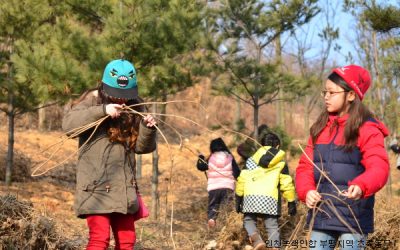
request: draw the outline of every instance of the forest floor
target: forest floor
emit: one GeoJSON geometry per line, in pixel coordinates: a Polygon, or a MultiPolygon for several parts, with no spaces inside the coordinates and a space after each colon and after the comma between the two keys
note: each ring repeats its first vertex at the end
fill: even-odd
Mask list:
{"type": "MultiPolygon", "coordinates": [[[[183,148],[176,144],[167,144],[160,140],[158,148],[159,152],[159,214],[158,219],[148,218],[138,221],[136,227],[138,243],[136,249],[204,249],[212,240],[216,240],[216,249],[246,249],[248,242],[242,224],[241,215],[227,210],[222,213],[215,230],[209,231],[206,225],[207,196],[205,175],[197,170],[195,166],[198,152],[208,154],[208,146],[211,139],[224,134],[220,131],[215,134],[204,134],[183,139],[183,148]]],[[[84,249],[87,239],[88,232],[85,220],[79,219],[74,215],[73,209],[74,187],[73,179],[77,145],[77,140],[66,140],[55,155],[58,156],[40,169],[45,170],[54,167],[63,160],[71,156],[61,167],[57,167],[42,175],[15,182],[8,188],[0,181],[0,195],[12,194],[16,195],[18,199],[31,202],[37,213],[54,221],[57,233],[84,249]]],[[[397,241],[400,230],[400,195],[400,171],[392,168],[391,175],[391,183],[392,195],[389,195],[388,186],[378,193],[375,213],[377,233],[371,236],[376,240],[384,240],[397,241]]],[[[48,158],[52,151],[59,146],[54,144],[62,141],[62,132],[41,132],[34,130],[26,130],[18,129],[15,134],[15,160],[31,166],[37,166],[48,158]],[[20,159],[29,159],[24,161],[20,159]]],[[[280,219],[282,226],[282,237],[287,239],[292,235],[296,239],[303,239],[306,231],[302,229],[302,223],[306,209],[303,204],[298,204],[298,215],[292,218],[288,216],[284,204],[283,213],[280,219]]],[[[152,156],[149,154],[142,157],[143,166],[142,177],[138,182],[147,207],[151,207],[151,188],[152,156]]],[[[2,127],[0,133],[1,157],[5,156],[7,141],[6,127],[2,127]]],[[[294,156],[289,163],[291,174],[295,171],[298,159],[294,156]]],[[[224,135],[229,145],[233,145],[233,135],[224,135]]],[[[385,247],[381,249],[400,249],[398,242],[395,248],[385,247]]],[[[297,246],[287,247],[294,250],[301,247],[297,246]]],[[[391,154],[392,167],[395,159],[391,154]]],[[[35,173],[40,174],[40,170],[35,173]]]]}

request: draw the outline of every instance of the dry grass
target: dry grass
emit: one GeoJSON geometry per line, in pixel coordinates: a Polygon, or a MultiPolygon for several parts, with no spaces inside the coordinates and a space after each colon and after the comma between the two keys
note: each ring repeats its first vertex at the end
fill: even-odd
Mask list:
{"type": "MultiPolygon", "coordinates": [[[[206,213],[207,205],[206,179],[204,173],[197,171],[195,164],[197,151],[207,153],[209,141],[214,135],[203,135],[186,139],[185,143],[191,150],[172,145],[172,152],[174,156],[174,161],[172,185],[173,191],[169,193],[167,205],[165,201],[170,176],[169,172],[170,166],[169,156],[171,152],[164,143],[159,142],[160,166],[159,190],[160,194],[160,215],[157,221],[147,219],[136,222],[138,243],[137,249],[203,249],[211,239],[217,239],[217,248],[222,249],[242,249],[249,244],[246,234],[242,226],[242,215],[232,212],[231,208],[221,211],[216,230],[208,231],[206,225],[207,217],[206,213]],[[172,223],[173,243],[170,234],[171,230],[170,220],[172,201],[174,215],[172,223]]],[[[42,219],[36,219],[36,224],[43,222],[43,217],[54,223],[54,225],[28,227],[46,235],[42,230],[52,228],[63,235],[63,239],[48,234],[47,241],[60,239],[65,243],[74,242],[82,248],[86,243],[87,229],[84,220],[77,219],[72,211],[73,197],[73,162],[61,168],[53,169],[46,178],[34,178],[29,182],[16,182],[8,189],[0,183],[0,194],[15,194],[21,202],[27,201],[32,203],[35,214],[40,215],[42,219]]],[[[377,196],[376,207],[376,229],[375,233],[370,235],[371,243],[386,240],[393,240],[400,234],[398,208],[400,204],[399,197],[395,195],[389,199],[384,188],[377,196]]],[[[34,163],[47,158],[37,152],[59,138],[60,133],[39,133],[35,130],[16,133],[16,149],[26,156],[34,163]]],[[[287,239],[291,237],[295,240],[305,239],[306,233],[304,222],[301,218],[307,213],[304,205],[298,205],[298,215],[293,218],[286,215],[286,203],[284,202],[280,224],[284,225],[281,230],[282,239],[287,239]]],[[[138,181],[146,204],[150,206],[151,190],[150,186],[151,170],[151,155],[143,155],[143,178],[138,181]]],[[[66,155],[76,150],[76,142],[72,141],[67,143],[63,149],[66,155]]],[[[398,188],[399,171],[394,170],[392,175],[394,194],[398,188]]],[[[9,215],[14,221],[8,225],[16,227],[15,221],[19,221],[18,213],[9,215]]],[[[293,174],[297,159],[293,159],[289,164],[293,174]]],[[[233,140],[226,134],[228,144],[233,144],[233,140]]],[[[387,246],[385,249],[394,249],[387,246]]],[[[265,232],[261,231],[265,238],[265,232]]]]}

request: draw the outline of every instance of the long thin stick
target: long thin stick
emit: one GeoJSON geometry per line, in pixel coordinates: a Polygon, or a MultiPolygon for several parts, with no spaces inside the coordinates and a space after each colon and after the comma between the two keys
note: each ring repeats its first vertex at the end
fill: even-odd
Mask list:
{"type": "MultiPolygon", "coordinates": [[[[108,116],[107,116],[100,119],[96,122],[97,124],[89,137],[78,149],[74,153],[70,155],[65,159],[54,166],[38,174],[35,173],[43,166],[49,162],[51,158],[48,159],[43,163],[36,168],[34,170],[31,175],[33,177],[39,176],[44,174],[53,169],[61,165],[73,156],[88,143],[93,136],[99,126],[102,122],[108,118],[108,116]]],[[[60,147],[62,146],[61,144],[60,147]]]]}
{"type": "Polygon", "coordinates": [[[306,157],[309,161],[321,174],[322,175],[329,181],[338,192],[338,193],[342,193],[342,192],[337,186],[329,177],[326,173],[319,168],[309,157],[305,152],[301,145],[300,146],[300,142],[298,145],[301,150],[306,157]]]}

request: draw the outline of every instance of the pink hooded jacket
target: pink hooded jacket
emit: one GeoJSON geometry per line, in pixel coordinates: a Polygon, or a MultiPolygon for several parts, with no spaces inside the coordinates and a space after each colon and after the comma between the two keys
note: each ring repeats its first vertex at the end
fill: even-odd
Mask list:
{"type": "Polygon", "coordinates": [[[233,158],[232,155],[224,151],[219,151],[212,154],[209,159],[208,164],[209,168],[207,173],[208,179],[208,185],[207,189],[208,191],[225,188],[229,189],[234,190],[235,184],[235,180],[233,175],[232,166],[232,162],[233,158]]]}

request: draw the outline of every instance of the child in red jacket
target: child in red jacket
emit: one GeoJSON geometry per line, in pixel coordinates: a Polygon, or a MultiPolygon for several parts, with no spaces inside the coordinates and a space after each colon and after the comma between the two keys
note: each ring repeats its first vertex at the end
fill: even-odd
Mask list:
{"type": "Polygon", "coordinates": [[[325,84],[325,88],[322,92],[325,104],[325,108],[310,129],[310,136],[307,147],[299,162],[296,172],[296,189],[299,199],[309,207],[308,222],[313,221],[310,244],[314,244],[313,249],[334,249],[335,245],[339,245],[343,249],[362,249],[365,245],[366,234],[373,232],[374,196],[385,184],[388,177],[389,166],[388,157],[384,145],[384,139],[388,134],[388,130],[372,113],[361,101],[370,85],[370,76],[368,71],[358,65],[349,65],[344,67],[335,68],[329,76],[325,84]]]}

